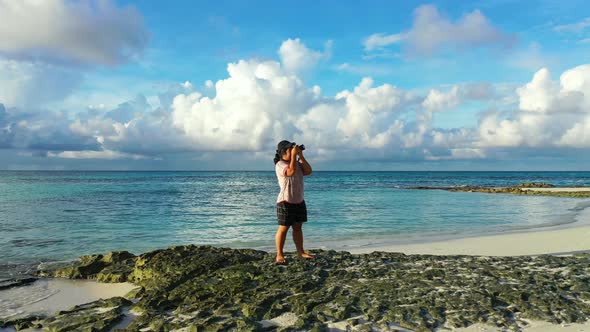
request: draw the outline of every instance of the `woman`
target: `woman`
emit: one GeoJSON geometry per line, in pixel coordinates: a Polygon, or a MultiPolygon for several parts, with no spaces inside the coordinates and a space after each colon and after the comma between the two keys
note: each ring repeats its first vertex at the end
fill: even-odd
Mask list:
{"type": "Polygon", "coordinates": [[[307,211],[304,199],[304,191],[303,176],[311,175],[312,171],[311,167],[304,157],[302,152],[295,143],[284,140],[279,143],[274,160],[276,174],[280,188],[280,192],[277,199],[277,207],[278,229],[275,238],[277,253],[275,263],[284,265],[285,261],[283,250],[287,233],[290,227],[292,227],[292,235],[297,251],[299,257],[310,259],[315,257],[303,250],[303,241],[302,224],[307,221],[307,211]]]}

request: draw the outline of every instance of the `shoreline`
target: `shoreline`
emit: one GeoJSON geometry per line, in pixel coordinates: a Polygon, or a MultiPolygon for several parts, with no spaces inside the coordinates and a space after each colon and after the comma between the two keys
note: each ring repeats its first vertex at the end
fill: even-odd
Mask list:
{"type": "Polygon", "coordinates": [[[29,284],[10,288],[0,291],[0,317],[5,319],[19,317],[34,314],[40,314],[48,316],[53,315],[59,311],[71,309],[74,306],[95,301],[104,298],[121,297],[138,288],[138,286],[127,282],[123,283],[105,283],[89,280],[76,280],[57,278],[40,278],[29,284]]]}
{"type": "MultiPolygon", "coordinates": [[[[580,213],[574,222],[544,227],[533,227],[528,229],[483,235],[466,236],[462,237],[405,243],[390,243],[384,242],[365,245],[360,247],[352,245],[345,249],[354,254],[363,254],[375,251],[396,252],[407,254],[432,255],[463,255],[486,256],[533,256],[546,254],[551,255],[564,255],[590,252],[590,208],[586,207],[580,213]]],[[[519,190],[545,194],[580,193],[590,193],[590,187],[555,187],[549,188],[523,187],[519,190]]],[[[500,194],[505,192],[490,192],[500,194]]]]}
{"type": "Polygon", "coordinates": [[[577,253],[590,252],[590,226],[586,224],[550,230],[531,230],[524,232],[513,232],[505,234],[499,234],[458,238],[454,239],[405,244],[376,244],[363,247],[351,247],[346,250],[354,254],[369,253],[374,251],[397,252],[408,254],[437,255],[463,255],[486,256],[533,256],[546,254],[551,255],[561,255],[577,253]]]}
{"type": "Polygon", "coordinates": [[[364,242],[360,240],[326,241],[314,247],[325,250],[340,250],[347,251],[353,254],[366,254],[374,251],[397,252],[406,254],[439,255],[507,256],[531,256],[547,254],[552,255],[561,255],[590,252],[590,207],[586,207],[576,216],[575,221],[555,225],[534,227],[523,229],[492,233],[488,235],[480,233],[476,234],[463,234],[456,236],[446,236],[430,238],[418,238],[414,240],[396,241],[389,241],[385,238],[379,238],[372,242],[364,242]]]}

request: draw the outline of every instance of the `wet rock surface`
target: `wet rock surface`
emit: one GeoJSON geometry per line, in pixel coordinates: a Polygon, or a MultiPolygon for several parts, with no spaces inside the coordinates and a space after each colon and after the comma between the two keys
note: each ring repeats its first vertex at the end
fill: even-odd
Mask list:
{"type": "Polygon", "coordinates": [[[127,281],[127,277],[133,270],[135,264],[136,256],[126,251],[120,252],[111,252],[105,255],[99,254],[82,256],[77,263],[73,265],[55,269],[51,265],[37,271],[36,274],[41,277],[55,277],[71,279],[90,279],[102,282],[112,283],[117,282],[123,282],[127,281]]]}
{"type": "MultiPolygon", "coordinates": [[[[393,330],[393,323],[414,331],[430,331],[443,327],[464,327],[480,322],[512,330],[518,330],[527,325],[523,318],[557,323],[585,322],[590,316],[590,253],[569,256],[501,257],[408,255],[397,253],[376,252],[369,254],[354,254],[332,251],[313,251],[318,257],[313,261],[287,256],[288,265],[274,265],[274,254],[256,250],[219,248],[207,246],[178,246],[143,254],[133,258],[133,267],[120,277],[142,287],[128,296],[133,302],[122,299],[95,302],[40,320],[31,320],[30,325],[56,331],[65,331],[69,329],[100,331],[106,330],[121,319],[123,310],[132,310],[138,316],[121,331],[194,331],[325,330],[330,322],[346,321],[353,330],[393,330]],[[261,322],[285,317],[288,312],[290,319],[288,326],[265,325],[261,322]]],[[[103,270],[83,269],[73,266],[51,273],[74,278],[95,278],[103,270]]],[[[82,259],[79,264],[87,267],[90,260],[82,259]]],[[[107,263],[101,269],[113,271],[107,263]]],[[[4,321],[3,325],[16,325],[4,321]]],[[[116,260],[111,265],[121,265],[116,260]]]]}
{"type": "Polygon", "coordinates": [[[8,289],[10,288],[22,286],[30,284],[36,281],[37,279],[38,278],[30,277],[26,277],[22,278],[15,278],[0,280],[0,290],[8,289]]]}
{"type": "Polygon", "coordinates": [[[512,187],[488,187],[472,186],[448,187],[417,186],[408,188],[408,189],[431,190],[444,190],[454,192],[469,192],[492,193],[498,193],[522,195],[550,196],[565,197],[590,198],[590,191],[544,191],[526,190],[533,188],[556,188],[554,185],[542,182],[538,183],[533,182],[531,183],[522,183],[512,187]]]}

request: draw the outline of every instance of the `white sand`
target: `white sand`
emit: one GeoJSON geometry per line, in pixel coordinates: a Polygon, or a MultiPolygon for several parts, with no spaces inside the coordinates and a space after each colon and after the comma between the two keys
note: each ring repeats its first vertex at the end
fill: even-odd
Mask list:
{"type": "Polygon", "coordinates": [[[551,254],[565,254],[579,252],[590,251],[590,226],[582,226],[580,227],[543,231],[534,231],[523,233],[474,237],[426,243],[412,244],[389,245],[369,247],[354,248],[349,251],[355,253],[369,253],[375,251],[402,252],[408,254],[462,255],[509,256],[551,254]]]}
{"type": "MultiPolygon", "coordinates": [[[[562,325],[539,321],[534,321],[526,320],[530,325],[524,328],[523,331],[528,332],[590,332],[590,322],[583,324],[564,324],[562,325]]],[[[477,323],[465,328],[456,328],[440,329],[437,331],[477,332],[503,332],[507,329],[502,329],[494,326],[477,323]]],[[[345,321],[328,323],[328,331],[333,332],[342,332],[351,331],[352,327],[345,321]]],[[[412,330],[403,328],[396,324],[391,324],[390,327],[400,331],[414,331],[412,330]]],[[[360,318],[360,323],[368,322],[360,318]]],[[[379,329],[374,327],[374,331],[382,331],[379,329]]]]}
{"type": "Polygon", "coordinates": [[[295,325],[295,324],[299,318],[295,313],[291,312],[285,312],[279,316],[269,320],[265,320],[259,321],[263,328],[276,327],[289,327],[295,325]]]}
{"type": "Polygon", "coordinates": [[[521,187],[520,189],[524,191],[529,191],[550,192],[586,192],[590,191],[590,187],[564,187],[544,188],[529,188],[521,187]]]}
{"type": "Polygon", "coordinates": [[[128,283],[100,283],[92,281],[80,280],[56,279],[40,279],[30,285],[12,288],[0,291],[0,317],[9,317],[22,316],[34,313],[42,313],[47,315],[51,315],[60,310],[66,310],[76,305],[92,302],[101,298],[105,299],[118,296],[123,296],[138,286],[128,283]]]}
{"type": "MultiPolygon", "coordinates": [[[[539,321],[532,321],[526,320],[530,325],[524,328],[523,331],[528,332],[554,332],[552,331],[561,332],[590,332],[590,322],[582,324],[562,324],[562,325],[539,321]]],[[[466,328],[454,329],[451,331],[466,332],[499,332],[506,331],[499,328],[491,326],[478,323],[470,326],[466,328]]]]}

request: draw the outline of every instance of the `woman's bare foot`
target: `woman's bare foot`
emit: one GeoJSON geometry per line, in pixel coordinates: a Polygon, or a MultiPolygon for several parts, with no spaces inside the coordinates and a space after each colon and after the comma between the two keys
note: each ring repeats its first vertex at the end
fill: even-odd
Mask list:
{"type": "Polygon", "coordinates": [[[299,257],[307,259],[314,259],[315,257],[315,256],[305,252],[301,254],[299,254],[299,257]]]}
{"type": "Polygon", "coordinates": [[[277,254],[275,261],[276,264],[285,264],[286,262],[284,256],[282,255],[277,254]]]}

